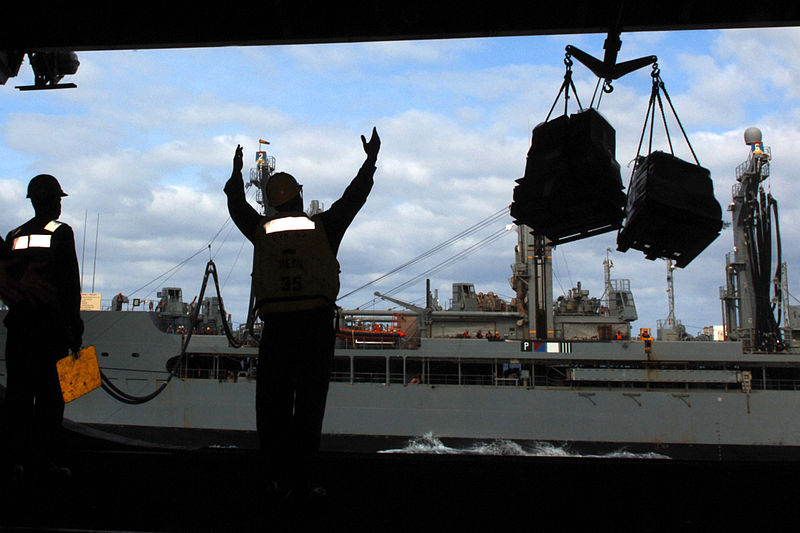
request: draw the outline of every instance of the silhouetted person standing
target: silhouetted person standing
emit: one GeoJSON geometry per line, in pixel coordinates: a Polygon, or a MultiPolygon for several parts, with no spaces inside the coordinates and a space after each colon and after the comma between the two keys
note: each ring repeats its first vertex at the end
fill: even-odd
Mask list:
{"type": "Polygon", "coordinates": [[[321,433],[335,343],[334,315],[339,286],[339,264],[335,256],[345,232],[365,202],[372,186],[380,140],[374,127],[369,142],[361,136],[366,160],[341,197],[326,211],[310,217],[303,212],[302,186],[290,175],[282,172],[271,176],[266,188],[267,201],[278,213],[272,218],[260,215],[245,199],[242,177],[242,148],[238,146],[234,157],[232,175],[225,187],[231,217],[239,229],[254,245],[253,283],[257,310],[264,323],[259,351],[256,399],[257,428],[268,476],[280,493],[312,496],[324,495],[324,489],[310,482],[311,463],[319,450],[321,433]]]}
{"type": "Polygon", "coordinates": [[[61,197],[66,196],[55,177],[43,174],[35,177],[29,182],[28,193],[36,215],[23,225],[9,232],[5,240],[6,274],[11,282],[22,288],[22,296],[8,301],[9,309],[5,322],[8,331],[6,349],[7,376],[6,407],[10,457],[15,474],[19,475],[29,466],[49,474],[68,476],[70,470],[56,465],[64,408],[64,404],[55,363],[69,354],[70,349],[77,353],[81,345],[83,325],[80,315],[80,283],[73,231],[68,225],[57,220],[61,213],[61,197]]]}

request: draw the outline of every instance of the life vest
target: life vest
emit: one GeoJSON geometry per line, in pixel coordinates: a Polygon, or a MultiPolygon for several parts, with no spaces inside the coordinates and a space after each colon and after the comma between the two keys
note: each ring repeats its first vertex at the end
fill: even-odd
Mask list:
{"type": "Polygon", "coordinates": [[[7,244],[11,261],[10,273],[17,279],[22,279],[26,272],[30,272],[43,279],[52,282],[55,278],[58,265],[54,264],[53,252],[51,247],[53,235],[63,224],[55,219],[44,224],[42,228],[26,228],[20,227],[12,231],[9,235],[9,240],[7,244]]]}
{"type": "Polygon", "coordinates": [[[51,245],[52,234],[63,224],[56,220],[52,220],[45,225],[41,230],[30,234],[21,234],[20,228],[11,233],[11,241],[9,245],[11,251],[15,251],[33,249],[49,249],[51,245]]]}
{"type": "MultiPolygon", "coordinates": [[[[27,279],[29,283],[35,283],[37,279],[51,285],[54,292],[52,296],[57,300],[61,289],[60,283],[59,270],[63,265],[57,264],[53,247],[53,234],[64,224],[56,220],[52,220],[40,227],[22,226],[15,229],[9,234],[7,244],[9,261],[8,272],[11,277],[17,280],[27,279]]],[[[62,314],[63,310],[58,302],[54,301],[44,305],[33,303],[29,301],[22,301],[13,306],[10,314],[27,313],[31,312],[40,313],[47,309],[58,315],[62,314]]]]}
{"type": "Polygon", "coordinates": [[[284,214],[277,218],[268,219],[264,218],[257,229],[254,244],[253,284],[256,301],[255,307],[261,317],[269,313],[299,311],[334,305],[339,289],[339,278],[340,266],[331,248],[319,217],[310,218],[301,212],[284,214]]]}

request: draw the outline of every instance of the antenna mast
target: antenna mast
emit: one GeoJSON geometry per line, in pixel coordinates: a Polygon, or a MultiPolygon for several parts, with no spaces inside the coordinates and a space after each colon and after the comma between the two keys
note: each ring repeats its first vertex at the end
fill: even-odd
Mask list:
{"type": "MultiPolygon", "coordinates": [[[[262,206],[263,215],[269,216],[275,210],[268,205],[266,187],[269,179],[275,170],[275,157],[267,154],[263,147],[271,143],[263,139],[259,139],[259,148],[255,155],[256,167],[250,169],[250,174],[247,186],[257,186],[256,202],[262,206]]],[[[256,317],[255,308],[255,294],[252,279],[251,282],[250,294],[246,326],[246,330],[252,337],[253,333],[253,327],[256,317]]]]}
{"type": "Polygon", "coordinates": [[[749,158],[737,167],[732,203],[729,208],[732,214],[734,251],[726,257],[726,287],[720,291],[723,299],[726,338],[743,342],[746,350],[768,352],[784,351],[791,339],[784,339],[779,324],[783,307],[781,286],[783,276],[777,202],[760,184],[769,177],[770,148],[763,146],[761,130],[751,126],[744,132],[744,141],[750,148],[749,158]],[[773,236],[777,247],[773,249],[773,236]],[[773,275],[773,264],[777,265],[773,275]],[[773,251],[776,256],[773,263],[773,251]]]}
{"type": "Polygon", "coordinates": [[[668,327],[675,327],[676,320],[675,319],[675,297],[673,271],[676,269],[672,259],[666,259],[667,275],[667,279],[668,311],[667,323],[668,327]]]}

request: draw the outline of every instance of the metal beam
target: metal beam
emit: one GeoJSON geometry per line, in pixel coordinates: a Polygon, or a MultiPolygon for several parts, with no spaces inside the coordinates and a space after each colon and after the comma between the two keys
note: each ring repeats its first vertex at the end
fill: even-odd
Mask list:
{"type": "Polygon", "coordinates": [[[240,3],[209,9],[197,6],[191,9],[171,7],[169,3],[102,3],[87,9],[64,3],[37,10],[37,15],[8,21],[7,27],[0,35],[0,49],[67,49],[76,51],[126,49],[169,48],[348,42],[587,33],[605,33],[618,21],[623,32],[795,26],[800,25],[800,5],[795,2],[763,2],[746,9],[731,7],[729,2],[680,0],[657,2],[626,2],[620,16],[620,0],[575,0],[563,5],[535,0],[525,2],[498,0],[491,2],[471,0],[341,0],[334,2],[299,0],[266,0],[251,5],[240,3]]]}

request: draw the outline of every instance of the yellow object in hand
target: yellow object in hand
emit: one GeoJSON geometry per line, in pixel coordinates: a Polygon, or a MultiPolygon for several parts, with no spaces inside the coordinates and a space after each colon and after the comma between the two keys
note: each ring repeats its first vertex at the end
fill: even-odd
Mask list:
{"type": "Polygon", "coordinates": [[[77,356],[69,355],[56,362],[63,397],[65,402],[70,402],[101,386],[101,378],[94,345],[82,349],[77,356]]]}

